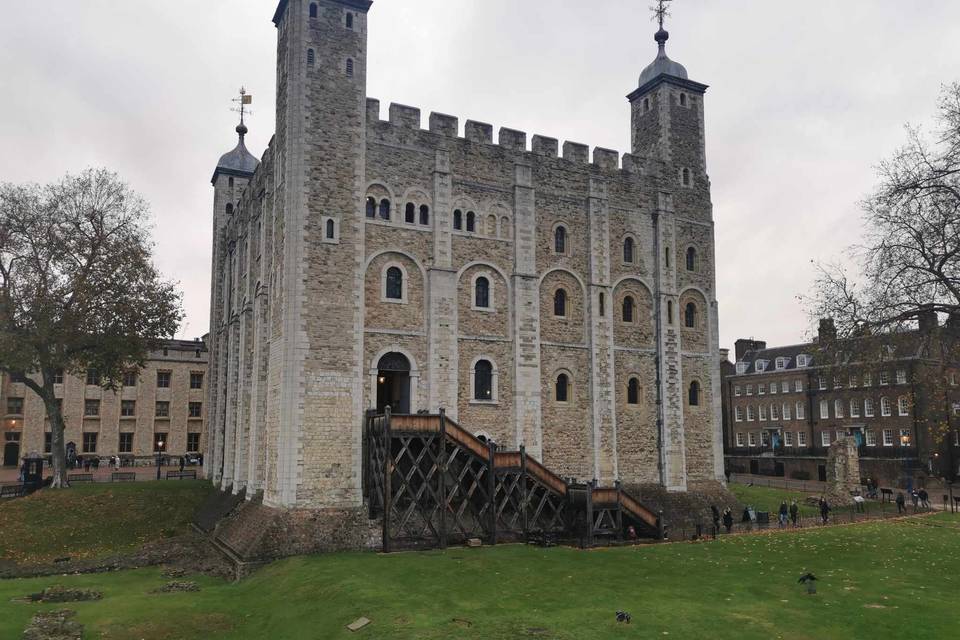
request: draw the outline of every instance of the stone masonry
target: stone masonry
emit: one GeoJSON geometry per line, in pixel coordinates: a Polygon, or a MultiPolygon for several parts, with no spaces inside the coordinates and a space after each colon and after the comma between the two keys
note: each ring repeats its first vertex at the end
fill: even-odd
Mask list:
{"type": "Polygon", "coordinates": [[[713,218],[704,149],[703,111],[706,86],[689,80],[685,69],[665,56],[666,31],[658,33],[659,54],[628,98],[632,109],[631,154],[534,135],[502,127],[467,120],[432,112],[426,122],[418,108],[391,103],[383,120],[380,102],[365,95],[369,0],[282,0],[273,18],[278,30],[277,133],[258,163],[242,145],[223,158],[214,175],[214,250],[211,298],[210,449],[205,469],[219,486],[261,497],[266,508],[324,510],[338,514],[362,510],[362,429],[366,409],[383,409],[385,389],[407,404],[410,412],[440,410],[469,430],[508,447],[521,446],[560,474],[605,483],[656,483],[673,492],[723,479],[713,218]],[[387,361],[406,363],[400,372],[380,368],[387,361]]]}

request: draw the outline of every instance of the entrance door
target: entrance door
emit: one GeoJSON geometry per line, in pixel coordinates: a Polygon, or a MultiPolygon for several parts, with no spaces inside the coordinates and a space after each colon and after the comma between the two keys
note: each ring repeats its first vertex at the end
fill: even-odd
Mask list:
{"type": "Polygon", "coordinates": [[[825,465],[818,465],[818,481],[825,482],[827,478],[826,467],[825,465]]]}
{"type": "Polygon", "coordinates": [[[390,406],[393,414],[406,414],[410,412],[410,361],[401,353],[388,353],[381,358],[378,364],[377,391],[377,413],[383,412],[386,407],[390,406]]]}
{"type": "Polygon", "coordinates": [[[3,466],[15,467],[19,465],[20,453],[20,433],[14,433],[10,432],[5,435],[5,442],[3,458],[3,466]]]}
{"type": "Polygon", "coordinates": [[[755,460],[750,460],[750,471],[751,475],[759,475],[759,461],[754,459],[755,460]]]}

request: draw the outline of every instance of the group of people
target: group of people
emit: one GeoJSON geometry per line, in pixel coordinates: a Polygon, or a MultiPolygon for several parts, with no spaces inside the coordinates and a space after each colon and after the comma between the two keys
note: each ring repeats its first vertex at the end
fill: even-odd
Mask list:
{"type": "MultiPolygon", "coordinates": [[[[910,492],[914,512],[918,512],[919,508],[930,509],[929,494],[925,488],[920,488],[919,490],[915,489],[910,492]]],[[[905,494],[901,490],[896,497],[896,502],[898,514],[907,513],[905,494]]]]}

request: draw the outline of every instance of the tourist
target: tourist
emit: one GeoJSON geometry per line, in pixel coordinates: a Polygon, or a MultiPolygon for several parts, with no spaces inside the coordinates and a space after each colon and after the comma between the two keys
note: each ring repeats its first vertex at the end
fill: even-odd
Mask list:
{"type": "Polygon", "coordinates": [[[727,534],[730,534],[732,529],[733,523],[733,518],[731,509],[729,507],[725,509],[723,516],[723,523],[725,527],[727,534]]]}
{"type": "Polygon", "coordinates": [[[922,507],[926,509],[930,509],[929,499],[929,495],[925,488],[921,488],[918,493],[919,500],[922,507]]]}
{"type": "Polygon", "coordinates": [[[919,506],[919,494],[917,490],[910,491],[915,514],[918,510],[919,506]]]}
{"type": "Polygon", "coordinates": [[[824,525],[828,524],[829,513],[830,511],[830,507],[826,499],[821,497],[819,504],[822,521],[824,525]]]}
{"type": "Polygon", "coordinates": [[[905,503],[905,497],[903,491],[897,493],[896,502],[898,511],[898,515],[906,512],[905,503]]]}
{"type": "Polygon", "coordinates": [[[786,527],[788,514],[788,507],[786,501],[782,501],[779,508],[778,517],[778,528],[782,529],[786,527]]]}
{"type": "Polygon", "coordinates": [[[799,508],[796,500],[794,499],[790,505],[789,512],[793,527],[797,528],[798,524],[799,512],[799,508]]]}
{"type": "Polygon", "coordinates": [[[714,530],[713,531],[714,537],[719,533],[721,516],[719,509],[716,505],[711,505],[712,518],[714,530]]]}
{"type": "Polygon", "coordinates": [[[179,459],[179,470],[181,473],[184,471],[185,465],[184,458],[182,455],[179,459]]]}
{"type": "Polygon", "coordinates": [[[19,470],[18,481],[21,484],[25,483],[27,468],[27,463],[25,459],[24,459],[21,465],[19,470]]]}

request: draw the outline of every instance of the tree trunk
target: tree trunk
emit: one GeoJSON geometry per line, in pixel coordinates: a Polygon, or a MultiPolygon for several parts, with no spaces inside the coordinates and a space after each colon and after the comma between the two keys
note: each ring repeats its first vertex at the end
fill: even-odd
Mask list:
{"type": "Polygon", "coordinates": [[[67,478],[65,440],[64,433],[64,422],[61,409],[55,396],[53,380],[55,372],[51,370],[42,370],[42,386],[38,392],[45,406],[50,421],[51,431],[51,442],[52,476],[51,488],[65,488],[70,487],[67,478]]]}

